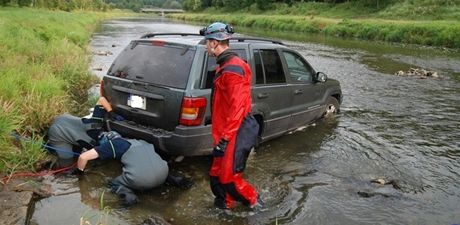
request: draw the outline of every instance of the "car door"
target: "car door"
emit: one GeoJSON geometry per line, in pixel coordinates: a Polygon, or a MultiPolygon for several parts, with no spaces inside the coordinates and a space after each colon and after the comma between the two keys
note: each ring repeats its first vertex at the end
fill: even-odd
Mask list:
{"type": "Polygon", "coordinates": [[[264,117],[264,127],[262,135],[262,140],[264,140],[281,135],[287,131],[289,124],[291,111],[290,107],[291,103],[290,91],[287,85],[286,78],[283,68],[281,58],[278,51],[272,48],[252,48],[253,60],[253,79],[254,83],[252,92],[253,104],[253,110],[256,113],[261,113],[264,117]]]}
{"type": "Polygon", "coordinates": [[[315,72],[313,69],[303,57],[294,51],[286,50],[282,50],[281,52],[288,77],[288,81],[290,92],[289,97],[292,99],[291,104],[292,110],[291,121],[288,129],[294,129],[298,127],[311,122],[320,116],[321,112],[321,98],[324,94],[321,82],[315,82],[314,79],[315,72]]]}

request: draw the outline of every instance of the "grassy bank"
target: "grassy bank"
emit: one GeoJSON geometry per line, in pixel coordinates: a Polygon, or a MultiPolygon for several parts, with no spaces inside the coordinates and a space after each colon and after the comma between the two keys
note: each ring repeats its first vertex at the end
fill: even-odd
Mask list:
{"type": "Polygon", "coordinates": [[[73,12],[53,11],[25,8],[0,7],[0,72],[1,76],[0,93],[0,174],[6,174],[22,169],[33,170],[34,164],[41,160],[46,155],[40,147],[43,135],[52,120],[55,116],[64,112],[69,112],[80,115],[86,113],[88,107],[87,90],[96,80],[88,70],[91,50],[86,47],[89,43],[91,34],[100,20],[125,14],[121,12],[98,13],[94,12],[73,12]],[[13,130],[33,140],[19,142],[10,137],[13,130]]]}
{"type": "MultiPolygon", "coordinates": [[[[307,15],[341,19],[346,18],[374,18],[398,20],[424,20],[428,21],[435,20],[460,20],[460,1],[456,0],[406,0],[398,1],[394,0],[364,1],[355,0],[336,4],[332,3],[316,2],[298,2],[291,5],[277,3],[272,5],[265,11],[261,11],[251,7],[242,10],[239,12],[248,12],[251,14],[258,14],[262,13],[272,15],[307,15]]],[[[219,11],[215,9],[207,9],[206,12],[219,11]]]]}
{"type": "Polygon", "coordinates": [[[218,14],[196,13],[189,13],[187,14],[174,14],[169,16],[172,18],[187,21],[196,21],[209,23],[215,21],[224,21],[237,26],[251,27],[283,31],[287,31],[302,32],[306,34],[313,33],[339,37],[363,39],[364,40],[381,41],[444,47],[453,48],[460,48],[460,22],[456,21],[422,21],[400,20],[390,20],[373,18],[371,19],[340,19],[312,16],[290,15],[271,15],[265,14],[259,15],[237,14],[218,14]]]}
{"type": "Polygon", "coordinates": [[[268,4],[263,11],[255,4],[241,7],[236,9],[208,7],[194,13],[187,14],[171,15],[172,18],[188,21],[210,22],[217,21],[229,22],[237,26],[252,27],[282,31],[288,31],[321,34],[332,36],[367,40],[392,42],[456,48],[460,48],[460,0],[411,0],[397,1],[387,0],[385,1],[348,1],[341,3],[307,2],[292,1],[292,5],[277,3],[268,4]]]}

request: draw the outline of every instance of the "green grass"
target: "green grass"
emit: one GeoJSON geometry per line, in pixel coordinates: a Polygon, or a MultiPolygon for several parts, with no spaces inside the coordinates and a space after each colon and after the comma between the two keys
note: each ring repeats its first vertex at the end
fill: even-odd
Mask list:
{"type": "Polygon", "coordinates": [[[375,1],[362,1],[347,1],[343,3],[336,4],[320,2],[297,2],[290,6],[284,3],[274,3],[268,6],[268,10],[263,11],[257,8],[256,5],[240,9],[236,9],[214,8],[215,7],[206,8],[203,12],[207,14],[225,14],[229,12],[240,14],[246,13],[252,15],[256,14],[275,15],[289,15],[316,16],[340,19],[373,18],[377,18],[397,20],[460,20],[460,0],[404,0],[400,1],[396,0],[380,0],[378,6],[375,1]]]}
{"type": "Polygon", "coordinates": [[[222,21],[238,26],[251,27],[281,31],[288,31],[321,34],[332,36],[375,41],[381,41],[444,47],[460,49],[460,0],[417,0],[389,1],[383,1],[377,6],[376,1],[349,1],[337,4],[318,2],[310,2],[296,3],[291,6],[280,3],[270,5],[267,10],[262,11],[254,5],[246,8],[231,11],[224,9],[208,8],[201,12],[195,13],[169,15],[170,17],[186,21],[196,21],[208,23],[216,21],[222,21]]]}
{"type": "Polygon", "coordinates": [[[269,11],[270,14],[276,14],[283,15],[287,14],[300,15],[311,15],[335,18],[379,18],[397,20],[399,19],[404,20],[460,20],[460,2],[457,0],[408,0],[404,1],[386,1],[384,5],[381,0],[377,8],[374,0],[373,4],[366,4],[362,1],[351,1],[335,5],[326,3],[314,2],[302,3],[294,4],[291,8],[284,4],[277,5],[274,9],[269,11]]]}
{"type": "Polygon", "coordinates": [[[392,19],[431,20],[445,20],[460,21],[460,0],[407,0],[405,1],[399,1],[395,4],[389,5],[383,9],[378,12],[377,17],[384,18],[392,19]]]}
{"type": "Polygon", "coordinates": [[[87,92],[88,87],[96,80],[88,70],[88,65],[90,61],[90,50],[86,47],[89,43],[91,33],[96,27],[97,22],[107,17],[111,17],[122,14],[117,12],[108,13],[51,11],[40,9],[5,7],[0,7],[0,71],[2,82],[0,82],[0,151],[0,174],[8,174],[17,170],[33,170],[36,163],[46,156],[40,146],[43,136],[55,116],[64,112],[68,112],[78,115],[84,114],[89,106],[87,92]],[[31,138],[31,142],[18,142],[11,138],[12,130],[31,138]]]}
{"type": "Polygon", "coordinates": [[[332,36],[377,41],[381,41],[444,47],[451,48],[460,48],[460,22],[456,21],[424,21],[402,20],[391,20],[375,18],[349,19],[341,19],[313,16],[289,15],[274,15],[222,14],[190,13],[188,14],[173,14],[169,16],[173,18],[186,21],[196,21],[208,23],[219,21],[230,23],[236,26],[252,27],[272,30],[302,32],[308,34],[322,34],[332,36]]]}

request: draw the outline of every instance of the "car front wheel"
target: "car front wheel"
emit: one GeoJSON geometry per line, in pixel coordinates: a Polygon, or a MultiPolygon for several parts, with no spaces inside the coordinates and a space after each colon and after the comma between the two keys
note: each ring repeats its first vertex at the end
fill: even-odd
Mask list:
{"type": "Polygon", "coordinates": [[[324,115],[324,117],[329,117],[338,114],[340,111],[340,106],[338,101],[336,98],[329,96],[326,103],[326,109],[324,115]]]}

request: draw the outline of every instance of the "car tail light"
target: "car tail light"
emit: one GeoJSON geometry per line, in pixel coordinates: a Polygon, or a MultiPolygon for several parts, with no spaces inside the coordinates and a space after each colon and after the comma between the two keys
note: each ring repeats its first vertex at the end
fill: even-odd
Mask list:
{"type": "Polygon", "coordinates": [[[153,46],[163,46],[167,43],[165,41],[159,40],[154,40],[151,42],[153,46]]]}
{"type": "Polygon", "coordinates": [[[184,97],[182,103],[180,119],[180,123],[181,125],[190,126],[194,126],[199,125],[202,123],[204,115],[206,108],[206,98],[204,97],[199,97],[195,98],[189,97],[184,97]]]}
{"type": "Polygon", "coordinates": [[[105,95],[104,82],[102,79],[100,82],[100,96],[105,97],[105,95]]]}

